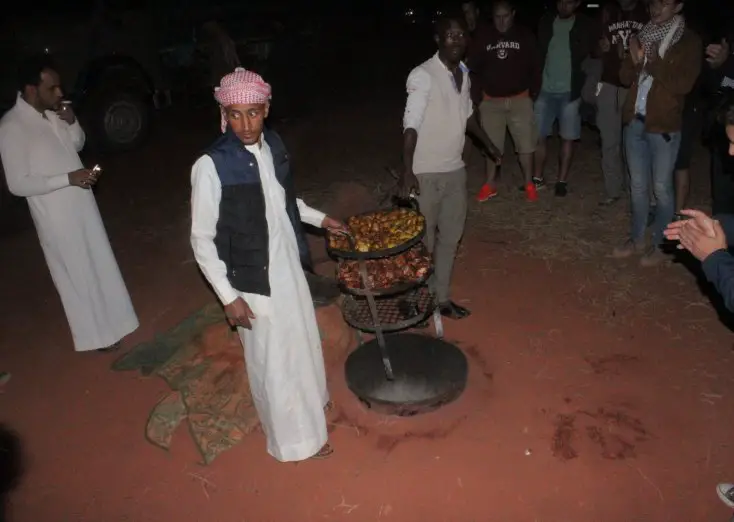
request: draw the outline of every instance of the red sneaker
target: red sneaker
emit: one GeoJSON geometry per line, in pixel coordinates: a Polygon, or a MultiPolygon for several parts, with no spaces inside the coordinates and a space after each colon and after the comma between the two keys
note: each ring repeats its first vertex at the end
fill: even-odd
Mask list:
{"type": "Polygon", "coordinates": [[[494,197],[498,194],[496,189],[488,184],[485,183],[481,188],[479,192],[476,197],[477,202],[485,202],[494,197]]]}
{"type": "Polygon", "coordinates": [[[538,200],[537,188],[535,184],[536,183],[528,183],[525,187],[525,191],[527,199],[530,202],[534,202],[538,200]]]}

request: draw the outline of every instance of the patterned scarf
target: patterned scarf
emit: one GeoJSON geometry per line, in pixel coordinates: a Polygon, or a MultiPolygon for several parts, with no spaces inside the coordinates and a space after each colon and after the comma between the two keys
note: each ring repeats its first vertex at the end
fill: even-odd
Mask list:
{"type": "Polygon", "coordinates": [[[676,44],[681,38],[685,29],[685,21],[682,16],[677,15],[661,25],[656,25],[649,21],[638,34],[639,39],[644,49],[646,56],[650,56],[656,44],[660,46],[659,51],[660,56],[663,57],[669,48],[676,44]],[[667,40],[668,34],[674,29],[674,33],[667,40]]]}

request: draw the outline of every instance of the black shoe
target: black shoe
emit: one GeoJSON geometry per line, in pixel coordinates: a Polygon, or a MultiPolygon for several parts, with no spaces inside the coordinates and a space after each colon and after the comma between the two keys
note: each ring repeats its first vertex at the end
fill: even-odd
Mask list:
{"type": "Polygon", "coordinates": [[[452,319],[462,319],[467,317],[471,315],[471,312],[467,309],[458,305],[451,301],[439,304],[439,310],[442,316],[452,319]]]}
{"type": "Polygon", "coordinates": [[[568,192],[567,186],[567,182],[560,181],[555,183],[555,196],[560,197],[566,197],[568,192]]]}

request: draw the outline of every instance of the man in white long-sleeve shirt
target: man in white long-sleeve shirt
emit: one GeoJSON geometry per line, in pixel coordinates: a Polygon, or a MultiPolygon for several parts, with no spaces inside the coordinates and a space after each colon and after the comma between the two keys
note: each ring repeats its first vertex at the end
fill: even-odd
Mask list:
{"type": "Polygon", "coordinates": [[[301,222],[338,231],[346,230],[343,224],[308,206],[295,196],[288,155],[278,134],[263,128],[269,109],[271,87],[256,73],[239,68],[223,78],[214,93],[222,109],[222,135],[194,165],[192,172],[192,247],[199,266],[223,305],[229,322],[238,329],[245,351],[246,366],[252,395],[267,441],[267,451],[279,461],[298,461],[310,458],[323,458],[330,455],[324,411],[329,405],[321,343],[312,300],[301,262],[308,252],[301,222]]]}
{"type": "Polygon", "coordinates": [[[426,246],[433,253],[435,269],[431,284],[441,314],[452,319],[461,319],[469,316],[471,312],[450,299],[450,284],[456,252],[464,231],[467,212],[466,168],[462,156],[465,140],[465,132],[469,132],[478,138],[488,153],[498,164],[502,155],[479,124],[470,96],[470,81],[467,68],[461,60],[465,53],[467,41],[466,28],[462,19],[446,17],[436,23],[434,39],[439,49],[434,56],[411,71],[406,84],[408,95],[404,114],[403,153],[404,168],[402,186],[404,191],[414,190],[418,195],[420,210],[426,218],[426,246]]]}
{"type": "Polygon", "coordinates": [[[111,247],[91,187],[97,182],[97,173],[84,167],[78,155],[85,142],[85,135],[70,106],[63,105],[59,76],[50,58],[43,55],[30,58],[20,68],[18,97],[15,105],[0,121],[0,154],[9,190],[14,194],[27,199],[40,241],[52,278],[59,293],[70,327],[76,351],[111,350],[118,347],[121,339],[136,330],[139,324],[111,247]]]}

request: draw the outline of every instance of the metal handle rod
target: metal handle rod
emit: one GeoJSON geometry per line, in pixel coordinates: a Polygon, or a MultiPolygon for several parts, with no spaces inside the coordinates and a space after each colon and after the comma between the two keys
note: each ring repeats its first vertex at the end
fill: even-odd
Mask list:
{"type": "Polygon", "coordinates": [[[436,307],[433,313],[433,317],[435,330],[436,334],[439,339],[443,339],[444,334],[442,320],[442,318],[439,307],[436,307]]]}
{"type": "Polygon", "coordinates": [[[388,354],[384,336],[380,322],[374,295],[369,287],[367,283],[367,276],[366,263],[364,259],[359,259],[358,261],[360,272],[365,290],[365,294],[372,317],[375,328],[375,333],[381,352],[383,363],[385,369],[386,377],[389,381],[394,381],[394,376],[391,361],[388,354]]]}
{"type": "MultiPolygon", "coordinates": [[[[387,379],[393,382],[394,376],[391,361],[388,354],[384,336],[380,322],[374,295],[368,285],[368,279],[367,275],[366,262],[364,258],[360,256],[358,259],[359,270],[363,285],[365,289],[365,293],[372,317],[375,328],[375,334],[381,351],[383,363],[387,379]]],[[[353,251],[357,252],[353,237],[350,233],[347,237],[353,251]]]]}

